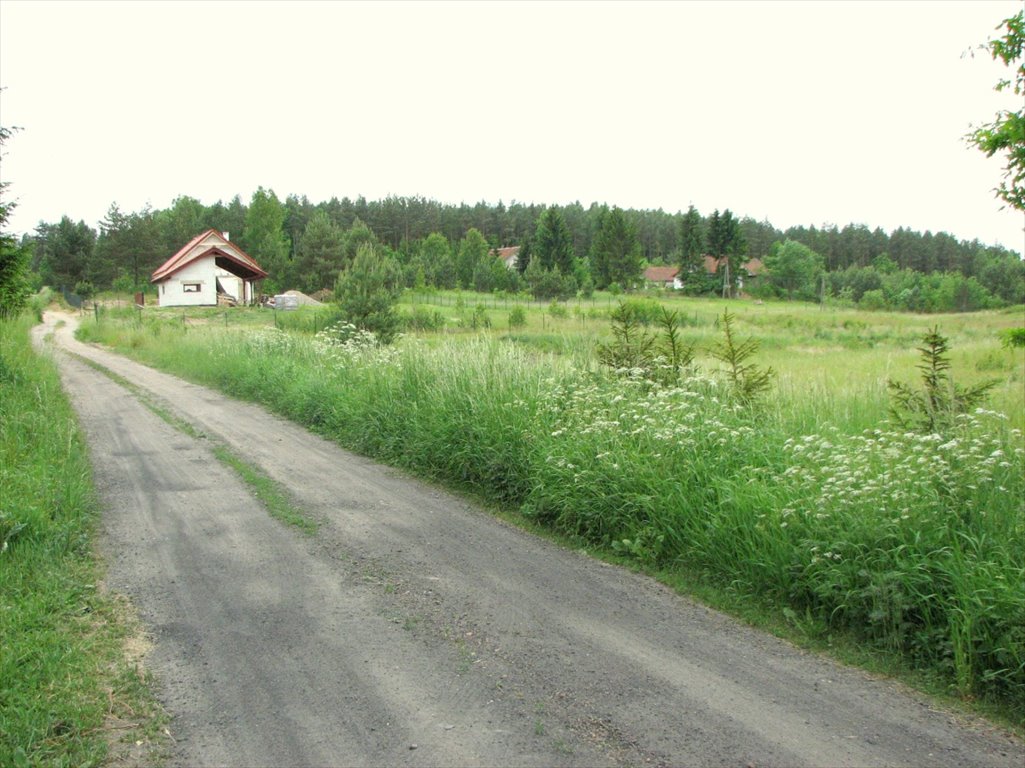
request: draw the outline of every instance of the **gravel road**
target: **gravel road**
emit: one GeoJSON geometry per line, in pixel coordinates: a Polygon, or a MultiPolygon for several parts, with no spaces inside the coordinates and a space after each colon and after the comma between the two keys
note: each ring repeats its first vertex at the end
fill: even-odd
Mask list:
{"type": "Polygon", "coordinates": [[[87,436],[104,509],[101,549],[109,564],[108,585],[132,599],[155,645],[146,663],[158,680],[158,695],[173,717],[173,765],[434,766],[664,765],[707,766],[1015,766],[1025,765],[1025,745],[991,726],[944,712],[900,686],[800,650],[693,602],[643,577],[560,548],[498,521],[471,503],[348,452],[267,412],[72,339],[72,316],[49,314],[35,333],[128,379],[208,438],[192,438],[159,418],[124,387],[69,354],[58,353],[62,376],[87,436]],[[279,482],[320,528],[312,537],[272,519],[237,476],[212,456],[215,439],[279,482]]]}

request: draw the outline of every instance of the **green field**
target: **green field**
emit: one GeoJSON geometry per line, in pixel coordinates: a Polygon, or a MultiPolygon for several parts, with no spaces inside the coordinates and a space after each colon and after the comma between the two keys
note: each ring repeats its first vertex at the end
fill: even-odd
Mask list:
{"type": "Polygon", "coordinates": [[[756,364],[775,369],[770,390],[753,404],[739,401],[708,351],[722,336],[723,301],[667,299],[683,321],[682,338],[696,345],[695,367],[673,385],[614,375],[596,361],[595,343],[609,337],[611,297],[552,306],[472,294],[408,295],[400,309],[427,330],[413,330],[386,349],[335,331],[332,307],[275,314],[267,310],[107,310],[83,328],[83,336],[240,397],[257,401],[355,450],[464,490],[584,547],[683,583],[746,615],[774,616],[819,646],[853,646],[887,666],[913,670],[926,687],[992,705],[1019,724],[1025,711],[1025,403],[1025,351],[1002,346],[1002,332],[1022,325],[1022,310],[935,316],[875,313],[784,303],[729,302],[737,334],[760,341],[756,364]],[[935,435],[897,429],[888,422],[888,377],[918,386],[919,340],[934,326],[950,340],[953,379],[963,387],[994,380],[989,400],[935,435]],[[510,313],[521,306],[524,322],[510,327],[510,313]]]}

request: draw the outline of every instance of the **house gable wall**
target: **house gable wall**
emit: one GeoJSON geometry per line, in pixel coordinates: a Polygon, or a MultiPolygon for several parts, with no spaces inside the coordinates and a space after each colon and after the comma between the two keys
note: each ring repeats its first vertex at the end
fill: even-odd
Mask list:
{"type": "Polygon", "coordinates": [[[216,285],[216,276],[224,270],[217,268],[213,256],[191,263],[158,283],[158,306],[213,306],[217,304],[216,285]],[[199,291],[187,290],[198,283],[199,291]]]}

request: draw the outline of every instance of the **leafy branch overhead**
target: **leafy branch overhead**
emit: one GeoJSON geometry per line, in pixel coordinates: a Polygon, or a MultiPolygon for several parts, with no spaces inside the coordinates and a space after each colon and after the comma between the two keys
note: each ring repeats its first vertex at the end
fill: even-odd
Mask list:
{"type": "Polygon", "coordinates": [[[1004,180],[996,190],[997,196],[1008,205],[1020,211],[1025,211],[1025,108],[1022,104],[1025,93],[1025,63],[1021,60],[1025,43],[1025,11],[1020,11],[1015,15],[1004,20],[998,29],[1005,29],[1005,35],[982,46],[993,58],[1012,68],[1013,79],[1001,79],[994,88],[1000,92],[1010,89],[1018,98],[1018,111],[1000,111],[994,120],[975,129],[966,137],[967,141],[989,156],[999,153],[1006,153],[1004,180]]]}

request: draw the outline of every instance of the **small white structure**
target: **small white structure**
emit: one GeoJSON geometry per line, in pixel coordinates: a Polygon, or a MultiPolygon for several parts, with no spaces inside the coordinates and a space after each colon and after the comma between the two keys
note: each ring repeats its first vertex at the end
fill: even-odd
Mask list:
{"type": "Polygon", "coordinates": [[[210,229],[195,237],[153,273],[150,281],[157,286],[158,306],[216,306],[220,300],[227,303],[250,304],[256,299],[255,283],[269,276],[253,259],[240,248],[229,241],[226,234],[210,229]]]}

